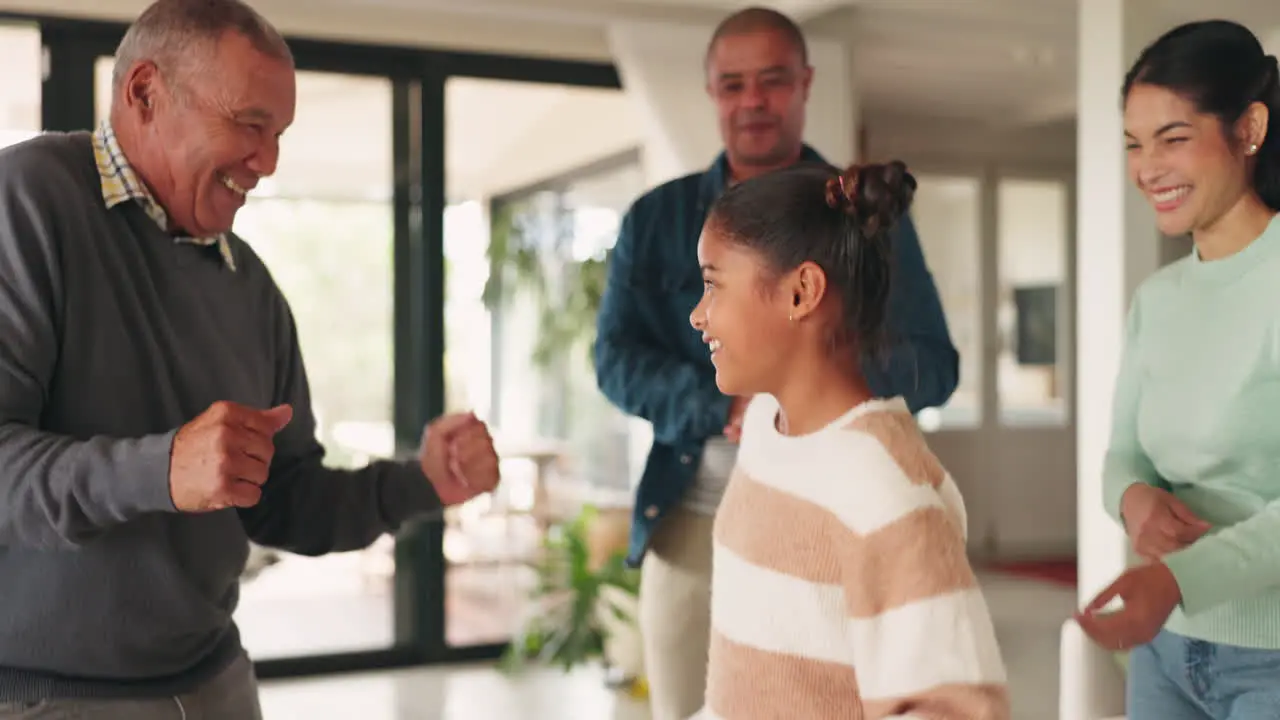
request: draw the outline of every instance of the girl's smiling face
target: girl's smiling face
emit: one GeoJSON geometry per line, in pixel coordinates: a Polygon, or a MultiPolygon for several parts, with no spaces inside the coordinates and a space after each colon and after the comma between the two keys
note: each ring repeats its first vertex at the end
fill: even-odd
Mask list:
{"type": "Polygon", "coordinates": [[[789,344],[786,340],[790,323],[785,298],[780,298],[776,286],[778,282],[757,252],[728,239],[713,223],[707,223],[698,243],[698,256],[704,283],[704,294],[690,315],[691,326],[700,331],[709,348],[716,373],[717,386],[725,395],[744,396],[769,391],[767,378],[776,377],[775,369],[783,362],[789,344]]]}

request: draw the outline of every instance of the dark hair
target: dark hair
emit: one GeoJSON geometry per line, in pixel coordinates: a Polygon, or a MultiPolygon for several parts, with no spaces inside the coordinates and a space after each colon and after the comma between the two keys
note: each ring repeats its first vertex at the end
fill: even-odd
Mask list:
{"type": "Polygon", "coordinates": [[[774,31],[786,36],[800,54],[802,63],[808,64],[807,44],[801,29],[792,19],[780,12],[769,8],[754,6],[736,12],[722,20],[713,32],[705,54],[704,65],[708,63],[718,41],[726,37],[762,31],[774,31]]]}
{"type": "Polygon", "coordinates": [[[1201,112],[1214,115],[1220,120],[1229,143],[1235,145],[1234,125],[1253,102],[1262,102],[1270,112],[1266,135],[1257,153],[1252,187],[1271,210],[1280,211],[1280,71],[1275,57],[1266,53],[1255,35],[1241,24],[1224,20],[1208,20],[1181,25],[1166,33],[1144,49],[1126,76],[1123,87],[1123,99],[1127,99],[1134,85],[1145,84],[1169,89],[1184,97],[1201,112]]]}
{"type": "Polygon", "coordinates": [[[826,165],[802,164],[762,175],[730,188],[712,206],[707,223],[732,241],[757,251],[776,274],[786,273],[807,261],[815,262],[825,273],[829,288],[841,293],[842,321],[833,340],[838,347],[849,343],[862,352],[879,356],[886,342],[885,326],[892,265],[891,230],[910,207],[917,184],[902,162],[849,167],[844,173],[826,165]]]}

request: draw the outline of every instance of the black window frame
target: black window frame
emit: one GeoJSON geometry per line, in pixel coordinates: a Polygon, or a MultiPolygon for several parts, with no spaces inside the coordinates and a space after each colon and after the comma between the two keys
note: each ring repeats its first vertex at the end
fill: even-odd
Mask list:
{"type": "MultiPolygon", "coordinates": [[[[444,336],[445,85],[450,78],[473,78],[612,89],[622,88],[616,68],[609,63],[315,39],[286,35],[299,70],[382,77],[392,81],[394,257],[394,420],[397,451],[412,452],[417,447],[422,427],[444,409],[444,336]]],[[[497,659],[507,643],[460,647],[449,646],[446,639],[445,594],[446,563],[443,553],[443,519],[411,522],[397,535],[395,549],[394,612],[395,646],[385,649],[265,660],[256,663],[258,676],[265,679],[497,659]]],[[[126,23],[1,11],[0,22],[38,26],[44,52],[41,113],[43,131],[72,131],[92,128],[95,122],[94,67],[98,57],[112,56],[127,27],[126,23]]]]}

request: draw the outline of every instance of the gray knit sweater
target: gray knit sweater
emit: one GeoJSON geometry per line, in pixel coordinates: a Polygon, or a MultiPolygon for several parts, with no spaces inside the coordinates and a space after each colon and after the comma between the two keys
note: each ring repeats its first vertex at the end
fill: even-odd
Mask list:
{"type": "Polygon", "coordinates": [[[174,242],[132,201],[107,210],[88,133],[49,134],[0,151],[0,702],[57,697],[161,696],[185,692],[215,674],[242,651],[232,618],[249,540],[306,555],[357,549],[440,502],[416,465],[378,462],[356,473],[323,468],[305,373],[290,308],[261,261],[241,239],[231,237],[236,270],[228,269],[215,248],[174,242]],[[256,508],[191,515],[176,512],[168,491],[169,452],[175,430],[221,399],[262,408],[290,402],[294,420],[276,436],[276,454],[261,502],[256,508]]]}

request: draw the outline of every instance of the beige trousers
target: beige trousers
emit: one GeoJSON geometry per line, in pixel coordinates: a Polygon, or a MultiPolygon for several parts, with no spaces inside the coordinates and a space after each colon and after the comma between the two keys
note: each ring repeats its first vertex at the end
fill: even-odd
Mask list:
{"type": "Polygon", "coordinates": [[[713,518],[678,506],[666,516],[655,529],[651,544],[643,562],[640,595],[640,627],[643,639],[646,671],[653,720],[687,720],[701,709],[704,699],[710,635],[710,608],[713,518]]]}

